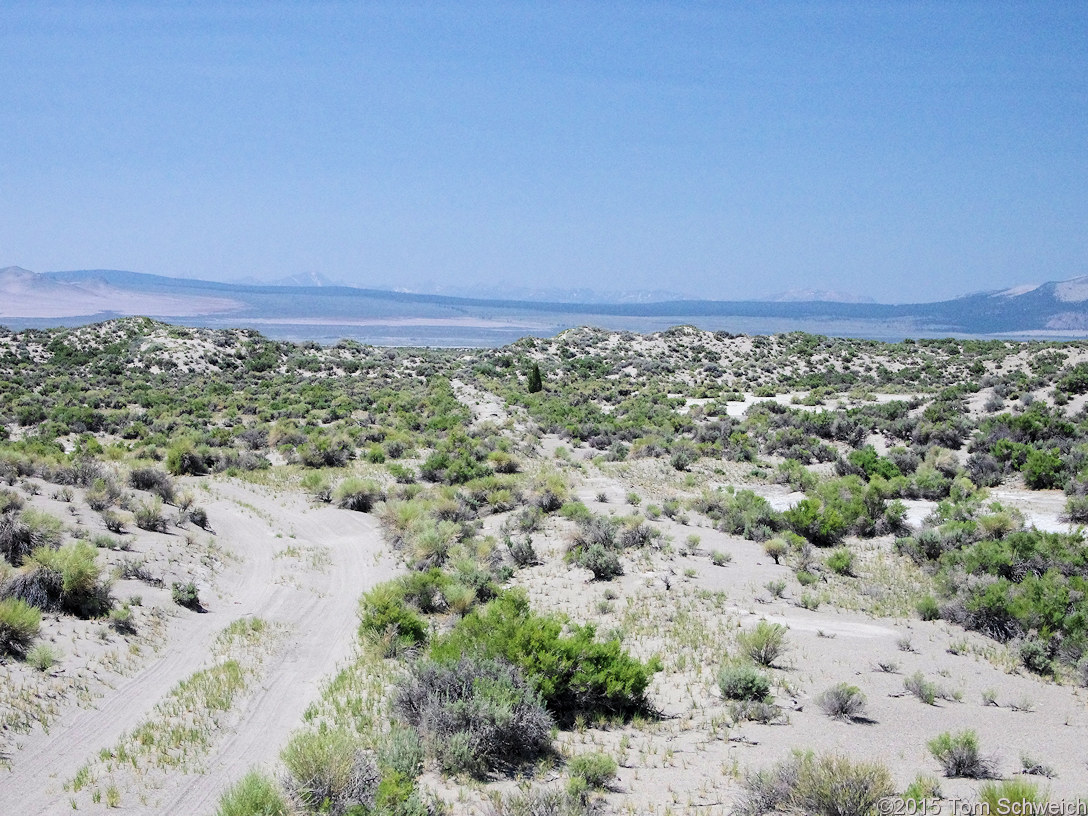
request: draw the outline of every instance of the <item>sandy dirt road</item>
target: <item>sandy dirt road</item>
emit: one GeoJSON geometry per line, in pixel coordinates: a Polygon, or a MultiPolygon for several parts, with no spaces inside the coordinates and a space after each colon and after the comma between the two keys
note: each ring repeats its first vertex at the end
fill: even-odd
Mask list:
{"type": "Polygon", "coordinates": [[[203,500],[223,547],[237,556],[216,580],[216,592],[207,595],[205,614],[181,614],[170,624],[168,645],[138,674],[124,679],[87,709],[71,708],[54,722],[47,733],[33,733],[14,756],[11,771],[0,777],[0,814],[57,814],[71,811],[71,801],[62,786],[80,767],[148,717],[153,708],[177,683],[205,665],[217,633],[242,616],[256,616],[287,628],[286,642],[269,661],[230,717],[231,726],[215,736],[211,753],[203,759],[204,773],[172,774],[164,786],[147,791],[121,791],[126,813],[194,815],[213,812],[220,792],[253,766],[272,763],[306,707],[317,695],[321,682],[350,654],[357,621],[354,609],[361,592],[394,574],[394,562],[386,556],[376,520],[368,515],[327,507],[313,508],[301,497],[233,481],[213,482],[211,497],[203,500]],[[316,567],[278,556],[287,546],[327,554],[327,563],[316,567]]]}

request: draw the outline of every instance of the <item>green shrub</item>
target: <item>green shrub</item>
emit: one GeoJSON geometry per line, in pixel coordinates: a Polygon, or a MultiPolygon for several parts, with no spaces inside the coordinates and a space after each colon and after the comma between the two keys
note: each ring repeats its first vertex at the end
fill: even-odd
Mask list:
{"type": "Polygon", "coordinates": [[[1053,664],[1045,646],[1037,639],[1031,638],[1023,641],[1020,645],[1018,655],[1023,665],[1031,672],[1042,675],[1048,674],[1053,671],[1053,664]]]}
{"type": "Polygon", "coordinates": [[[421,773],[424,753],[418,732],[413,728],[404,726],[397,722],[393,722],[388,732],[382,735],[376,746],[376,756],[378,765],[383,774],[396,773],[407,779],[414,779],[421,773]]]}
{"type": "Polygon", "coordinates": [[[909,803],[914,803],[916,812],[922,812],[918,806],[936,799],[940,799],[942,795],[939,780],[934,776],[919,774],[908,786],[901,797],[909,803]]]}
{"type": "Polygon", "coordinates": [[[568,763],[568,770],[571,776],[583,778],[590,788],[599,789],[607,787],[616,776],[618,765],[612,757],[602,753],[581,754],[571,758],[568,763]]]}
{"type": "Polygon", "coordinates": [[[11,511],[0,514],[0,552],[6,560],[14,566],[20,566],[31,552],[39,548],[54,548],[59,545],[63,535],[63,525],[59,518],[30,507],[20,512],[11,511]]]}
{"type": "Polygon", "coordinates": [[[200,529],[207,530],[209,526],[209,521],[207,513],[204,508],[198,506],[188,510],[188,519],[200,529]]]}
{"type": "Polygon", "coordinates": [[[303,491],[307,493],[316,501],[326,503],[331,502],[332,489],[327,476],[321,472],[312,470],[304,473],[300,480],[300,486],[303,491]]]}
{"type": "Polygon", "coordinates": [[[773,624],[766,621],[760,621],[753,629],[737,635],[737,644],[739,649],[753,661],[762,666],[771,667],[779,657],[787,651],[786,638],[786,627],[781,624],[773,624]]]}
{"type": "Polygon", "coordinates": [[[1083,524],[1088,523],[1088,495],[1071,495],[1066,501],[1064,512],[1063,519],[1069,522],[1077,524],[1083,524]]]}
{"type": "Polygon", "coordinates": [[[827,716],[847,721],[852,721],[863,717],[866,703],[866,698],[858,687],[845,683],[838,683],[819,694],[815,700],[816,704],[827,716]]]}
{"type": "Polygon", "coordinates": [[[130,549],[130,545],[127,541],[105,534],[99,534],[91,538],[91,542],[96,548],[117,551],[130,549]]]}
{"type": "Polygon", "coordinates": [[[26,663],[35,669],[41,672],[45,672],[52,668],[58,661],[61,655],[58,649],[51,644],[45,643],[38,643],[27,651],[25,657],[26,663]]]}
{"type": "Polygon", "coordinates": [[[925,595],[916,605],[916,609],[921,619],[925,621],[931,621],[940,618],[940,610],[937,600],[930,595],[925,595]]]}
{"type": "Polygon", "coordinates": [[[39,610],[18,599],[12,598],[0,599],[0,654],[19,656],[25,654],[30,645],[38,635],[41,618],[39,610]]]}
{"type": "MultiPolygon", "coordinates": [[[[422,801],[416,786],[415,776],[409,776],[393,769],[384,772],[377,789],[375,805],[371,812],[377,816],[428,816],[435,812],[422,801]]],[[[355,816],[355,811],[349,811],[350,816],[355,816]]]]}
{"type": "Polygon", "coordinates": [[[427,625],[421,616],[407,606],[403,589],[394,582],[388,582],[377,586],[364,595],[360,603],[360,634],[378,638],[384,645],[387,656],[404,648],[424,643],[427,638],[427,625]]]}
{"type": "Polygon", "coordinates": [[[623,574],[623,567],[617,554],[595,542],[588,547],[580,550],[573,554],[571,559],[573,563],[592,572],[595,580],[609,580],[623,574]]]}
{"type": "Polygon", "coordinates": [[[202,606],[199,598],[198,589],[193,581],[183,583],[181,582],[173,582],[171,589],[172,598],[175,604],[197,611],[202,611],[202,606]]]}
{"type": "Polygon", "coordinates": [[[127,602],[120,607],[110,610],[109,615],[109,623],[112,628],[119,633],[124,634],[130,634],[135,632],[134,617],[130,604],[127,602]]]}
{"type": "Polygon", "coordinates": [[[904,688],[921,701],[929,705],[934,705],[937,697],[938,691],[937,686],[930,681],[926,680],[923,674],[919,671],[904,679],[904,688]]]}
{"type": "Polygon", "coordinates": [[[1047,489],[1060,487],[1063,480],[1063,463],[1059,452],[1057,448],[1051,450],[1032,449],[1028,451],[1025,463],[1021,469],[1026,485],[1032,489],[1047,489]]]}
{"type": "Polygon", "coordinates": [[[716,522],[718,529],[729,534],[738,535],[750,540],[764,541],[770,538],[776,530],[781,529],[783,524],[781,515],[774,511],[767,500],[750,490],[735,491],[731,489],[712,493],[704,493],[702,497],[693,501],[693,509],[703,513],[716,522]]]}
{"type": "Polygon", "coordinates": [[[818,546],[829,546],[841,540],[848,530],[848,523],[836,509],[823,507],[817,499],[806,498],[784,512],[783,517],[794,531],[818,546]]]}
{"type": "Polygon", "coordinates": [[[14,566],[22,565],[24,559],[35,548],[30,529],[17,512],[5,512],[0,515],[0,552],[7,561],[14,566]]]}
{"type": "Polygon", "coordinates": [[[731,700],[764,700],[770,695],[770,681],[768,677],[753,666],[746,663],[738,664],[728,664],[720,670],[717,680],[723,698],[731,700]]]}
{"type": "Polygon", "coordinates": [[[981,785],[978,791],[978,801],[987,807],[986,813],[993,814],[1013,813],[1017,814],[1046,813],[1045,806],[1049,800],[1048,794],[1040,793],[1038,784],[1025,780],[1010,779],[999,782],[987,782],[981,785]]]}
{"type": "Polygon", "coordinates": [[[121,534],[125,532],[126,523],[124,519],[119,515],[111,510],[107,509],[101,512],[101,517],[104,525],[108,531],[117,534],[121,534]]]}
{"type": "MultiPolygon", "coordinates": [[[[202,475],[207,473],[208,469],[203,457],[188,444],[182,443],[169,448],[165,460],[168,471],[175,476],[186,475],[202,475]]],[[[163,496],[164,500],[170,501],[169,497],[163,496]]]]}
{"type": "Polygon", "coordinates": [[[592,517],[592,513],[584,503],[580,501],[568,501],[561,506],[559,510],[560,516],[569,520],[579,522],[587,520],[592,517]]]}
{"type": "Polygon", "coordinates": [[[743,792],[734,812],[740,816],[763,816],[770,813],[797,813],[809,816],[870,816],[877,812],[877,803],[895,793],[893,781],[887,768],[876,763],[854,762],[844,756],[825,754],[817,757],[810,752],[795,752],[792,756],[765,770],[748,773],[743,782],[743,792]]]}
{"type": "Polygon", "coordinates": [[[173,502],[175,492],[174,483],[166,473],[156,468],[138,468],[131,472],[129,478],[129,485],[134,489],[152,492],[165,502],[173,502]]]}
{"type": "Polygon", "coordinates": [[[42,547],[54,548],[59,546],[63,537],[63,522],[58,518],[48,513],[32,508],[27,508],[21,514],[21,518],[28,528],[35,548],[42,547]]]}
{"type": "Polygon", "coordinates": [[[349,477],[338,484],[331,497],[340,508],[361,512],[369,512],[377,502],[384,498],[381,490],[376,483],[355,477],[349,477]]]}
{"type": "Polygon", "coordinates": [[[496,473],[505,474],[514,474],[519,472],[520,466],[517,460],[506,451],[497,450],[491,452],[487,457],[496,473]]]}
{"type": "Polygon", "coordinates": [[[399,484],[406,485],[414,484],[416,480],[416,473],[412,468],[396,462],[388,463],[386,467],[388,471],[399,484]]]}
{"type": "Polygon", "coordinates": [[[354,807],[369,809],[375,804],[380,777],[377,767],[372,758],[362,751],[355,737],[342,728],[323,728],[316,731],[304,731],[295,735],[280,754],[286,770],[285,784],[291,794],[312,812],[326,812],[344,814],[354,807]]]}
{"type": "Polygon", "coordinates": [[[133,511],[134,521],[138,528],[153,532],[165,532],[167,527],[166,519],[163,514],[163,501],[157,495],[148,500],[142,501],[136,505],[133,511]]]}
{"type": "Polygon", "coordinates": [[[400,717],[419,731],[425,747],[445,772],[457,773],[464,772],[479,776],[496,767],[535,757],[550,748],[553,723],[538,692],[516,667],[504,661],[466,657],[451,663],[423,661],[413,666],[411,675],[400,683],[395,697],[395,709],[400,717]]]}
{"type": "Polygon", "coordinates": [[[849,576],[853,575],[854,556],[853,552],[843,546],[836,549],[828,555],[825,562],[828,568],[838,575],[849,576]]]}
{"type": "MultiPolygon", "coordinates": [[[[423,571],[414,571],[397,579],[387,586],[395,591],[405,603],[411,604],[415,609],[424,614],[430,614],[443,611],[447,604],[444,596],[453,581],[450,576],[436,567],[423,571]]],[[[364,608],[370,602],[364,597],[364,608]]]]}
{"type": "Polygon", "coordinates": [[[431,654],[438,661],[453,662],[464,656],[504,659],[519,668],[538,688],[548,709],[561,722],[571,722],[577,714],[630,715],[647,709],[646,691],[653,673],[661,668],[658,660],[642,663],[624,651],[617,639],[599,642],[592,626],[567,625],[570,634],[563,635],[564,621],[559,617],[534,614],[523,591],[511,590],[465,616],[452,630],[432,643],[431,654]]]}
{"type": "Polygon", "coordinates": [[[953,777],[979,779],[987,779],[995,777],[995,767],[993,761],[982,757],[976,732],[969,730],[955,734],[944,732],[927,743],[928,750],[940,764],[946,777],[953,777]]]}
{"type": "Polygon", "coordinates": [[[511,558],[517,566],[522,567],[535,565],[541,563],[533,545],[531,537],[527,535],[523,539],[519,540],[510,538],[506,538],[506,544],[511,558]]]}
{"type": "Polygon", "coordinates": [[[788,547],[784,539],[778,538],[774,538],[766,541],[763,545],[764,552],[773,559],[775,564],[780,564],[782,557],[788,552],[788,547]]]}
{"type": "Polygon", "coordinates": [[[216,816],[290,816],[291,811],[274,780],[257,771],[253,770],[221,795],[216,816]]]}
{"type": "Polygon", "coordinates": [[[97,550],[90,542],[76,540],[55,550],[44,547],[37,548],[26,561],[26,570],[8,583],[9,587],[18,586],[18,596],[45,611],[62,611],[86,618],[103,615],[112,607],[113,601],[108,583],[100,580],[102,570],[97,563],[97,550]]]}

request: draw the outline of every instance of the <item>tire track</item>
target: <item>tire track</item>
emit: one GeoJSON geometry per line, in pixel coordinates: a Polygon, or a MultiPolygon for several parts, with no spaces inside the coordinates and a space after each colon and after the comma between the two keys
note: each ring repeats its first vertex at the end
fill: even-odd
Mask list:
{"type": "Polygon", "coordinates": [[[209,604],[208,614],[185,615],[170,623],[167,648],[143,670],[105,693],[93,709],[74,709],[59,716],[46,734],[39,732],[28,737],[13,758],[12,769],[0,786],[0,813],[47,814],[70,812],[71,806],[61,786],[85,763],[148,717],[153,708],[178,682],[204,666],[217,633],[237,618],[253,615],[290,627],[285,646],[266,663],[265,672],[235,710],[236,723],[221,735],[206,760],[207,774],[172,774],[145,807],[127,790],[121,796],[127,812],[197,814],[212,810],[220,792],[252,765],[273,760],[309,702],[316,697],[322,679],[349,655],[354,636],[356,599],[368,587],[393,574],[392,560],[381,557],[384,550],[376,521],[367,515],[329,508],[310,508],[299,495],[280,496],[234,480],[214,483],[215,499],[204,502],[216,524],[217,537],[239,557],[220,575],[216,585],[223,600],[209,604]],[[323,572],[304,572],[312,587],[300,588],[275,581],[291,564],[273,557],[286,541],[297,545],[327,547],[332,561],[323,572]],[[295,538],[278,538],[277,533],[294,530],[295,538]]]}

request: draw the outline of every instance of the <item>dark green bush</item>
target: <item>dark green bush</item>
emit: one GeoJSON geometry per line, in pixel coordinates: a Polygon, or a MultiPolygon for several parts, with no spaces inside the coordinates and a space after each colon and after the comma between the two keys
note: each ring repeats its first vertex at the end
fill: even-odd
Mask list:
{"type": "MultiPolygon", "coordinates": [[[[168,471],[175,476],[186,475],[202,475],[208,473],[208,467],[203,457],[188,444],[181,444],[170,447],[166,456],[166,466],[168,471]]],[[[164,500],[170,501],[167,497],[163,496],[164,500]]]]}
{"type": "Polygon", "coordinates": [[[825,562],[828,568],[834,573],[845,576],[849,576],[853,574],[854,555],[850,550],[845,547],[839,547],[829,554],[825,562]]]}
{"type": "Polygon", "coordinates": [[[202,611],[202,606],[199,597],[198,589],[193,581],[183,583],[179,582],[173,582],[171,588],[172,600],[179,605],[197,611],[202,611]]]}
{"type": "Polygon", "coordinates": [[[564,624],[560,618],[535,614],[530,610],[526,596],[520,591],[507,591],[486,605],[468,614],[448,633],[435,641],[430,649],[433,659],[449,662],[466,655],[484,658],[502,658],[518,667],[538,688],[549,710],[560,722],[571,722],[578,714],[627,715],[648,709],[646,691],[653,673],[661,668],[657,661],[643,663],[625,653],[618,640],[598,641],[592,626],[569,626],[570,634],[562,635],[564,624]]]}
{"type": "Polygon", "coordinates": [[[155,468],[138,468],[131,472],[129,478],[129,485],[135,489],[154,493],[163,501],[168,503],[173,501],[175,492],[174,484],[167,473],[155,468]]]}
{"type": "Polygon", "coordinates": [[[937,601],[932,595],[927,595],[920,600],[916,605],[916,609],[921,619],[926,621],[937,620],[940,616],[940,609],[937,601]]]}
{"type": "Polygon", "coordinates": [[[848,523],[835,508],[823,507],[817,499],[805,498],[783,513],[783,517],[793,531],[807,539],[817,546],[830,546],[841,540],[848,530],[848,523]]]}

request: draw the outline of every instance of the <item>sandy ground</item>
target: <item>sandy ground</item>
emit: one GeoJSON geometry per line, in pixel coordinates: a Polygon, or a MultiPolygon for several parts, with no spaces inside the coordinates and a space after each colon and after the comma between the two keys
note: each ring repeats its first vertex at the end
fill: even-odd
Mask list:
{"type": "MultiPolygon", "coordinates": [[[[621,763],[617,780],[607,798],[616,813],[728,814],[739,795],[743,774],[785,758],[795,749],[842,752],[855,760],[879,760],[890,769],[900,790],[920,773],[938,776],[945,797],[973,798],[979,781],[943,778],[925,744],[943,731],[974,729],[1004,778],[1019,774],[1024,758],[1050,765],[1057,776],[1049,780],[1031,776],[1057,800],[1071,800],[1088,792],[1088,699],[1085,691],[1026,673],[1003,645],[940,621],[920,622],[909,607],[901,615],[883,616],[836,607],[835,599],[870,596],[875,609],[882,594],[895,594],[900,576],[881,572],[892,538],[852,543],[863,562],[873,559],[872,569],[859,569],[859,578],[836,578],[809,588],[801,587],[789,566],[774,564],[759,544],[715,531],[697,514],[689,513],[685,524],[663,518],[649,523],[663,531],[672,548],[626,555],[624,576],[610,582],[594,582],[587,571],[569,568],[561,559],[570,523],[559,521],[533,541],[546,563],[517,573],[516,581],[528,589],[535,608],[563,612],[576,621],[593,622],[601,632],[623,631],[625,645],[640,656],[660,655],[666,665],[650,687],[663,719],[640,726],[591,727],[559,735],[565,755],[603,750],[621,763]],[[728,655],[736,653],[735,635],[763,620],[786,625],[788,650],[769,672],[782,716],[772,724],[732,722],[729,705],[717,692],[716,672],[728,655]],[[866,718],[853,723],[829,719],[815,702],[820,692],[841,681],[858,686],[867,698],[866,718]],[[918,671],[947,697],[929,706],[905,690],[904,681],[918,671]],[[817,609],[801,608],[799,599],[808,592],[825,599],[817,609]],[[730,556],[725,566],[714,566],[707,555],[715,549],[730,556]],[[775,598],[766,587],[776,580],[785,584],[781,597],[775,598]],[[691,534],[700,538],[693,552],[682,546],[691,534]]],[[[631,484],[583,463],[576,495],[595,512],[624,516],[637,510],[622,502],[631,484]]],[[[1044,529],[1068,529],[1058,519],[1064,496],[1006,486],[992,492],[993,498],[1022,509],[1030,522],[1044,529]]],[[[637,463],[649,474],[638,482],[643,508],[668,496],[695,493],[704,479],[685,492],[662,462],[637,463]],[[648,471],[661,465],[656,481],[648,471]]],[[[799,498],[782,487],[752,485],[778,508],[799,498]]],[[[481,799],[459,804],[447,789],[455,813],[483,813],[481,799]]],[[[933,502],[908,502],[911,520],[916,523],[933,509],[933,502]]],[[[546,451],[557,443],[545,437],[546,451]]]]}
{"type": "MultiPolygon", "coordinates": [[[[61,788],[83,764],[141,722],[175,684],[203,666],[214,636],[237,617],[256,616],[287,627],[287,642],[267,665],[253,692],[241,703],[230,731],[217,734],[203,773],[171,775],[161,786],[138,797],[125,790],[122,797],[125,812],[155,814],[194,814],[212,812],[219,794],[254,765],[271,764],[321,684],[350,653],[356,628],[355,604],[361,592],[394,574],[393,562],[384,556],[376,521],[371,516],[325,507],[312,509],[298,495],[278,495],[267,489],[230,481],[214,482],[213,499],[204,502],[222,543],[235,557],[215,581],[215,593],[206,599],[207,612],[181,614],[169,625],[169,644],[139,673],[118,683],[90,709],[70,708],[47,731],[32,734],[13,758],[11,771],[0,778],[0,813],[49,814],[71,811],[70,797],[61,788]],[[327,563],[313,569],[277,554],[289,546],[327,553],[327,563]]],[[[105,810],[105,805],[80,804],[80,810],[105,810]]]]}
{"type": "MultiPolygon", "coordinates": [[[[937,621],[918,621],[911,604],[927,577],[891,554],[892,538],[849,542],[859,561],[856,578],[825,575],[814,585],[802,588],[791,566],[775,564],[759,544],[719,532],[700,514],[684,510],[676,519],[649,519],[663,536],[656,547],[624,555],[624,575],[612,582],[593,582],[587,570],[573,569],[562,559],[572,522],[552,516],[532,539],[544,563],[518,571],[513,582],[526,588],[536,610],[560,612],[622,637],[625,647],[640,657],[660,656],[664,666],[649,689],[661,717],[643,722],[586,727],[560,733],[558,743],[563,756],[601,750],[618,759],[620,771],[607,800],[615,813],[726,815],[735,803],[745,773],[780,760],[796,749],[834,751],[887,764],[901,790],[919,773],[941,775],[925,744],[942,731],[973,729],[1006,778],[1019,772],[1024,755],[1052,766],[1058,776],[1044,783],[1056,800],[1088,793],[1088,702],[1085,691],[1025,673],[1003,645],[937,621]],[[769,670],[780,715],[770,724],[736,720],[717,688],[717,671],[737,650],[737,635],[762,619],[787,626],[788,651],[769,670]],[[864,721],[831,721],[815,702],[820,692],[840,681],[858,686],[868,700],[864,721]],[[929,706],[905,691],[904,680],[917,671],[944,694],[929,706]],[[710,560],[714,552],[726,555],[721,566],[710,560]]],[[[106,810],[106,806],[62,789],[78,769],[143,721],[178,682],[206,665],[214,637],[233,620],[252,615],[283,627],[285,635],[204,755],[185,772],[121,778],[122,811],[140,814],[211,814],[222,791],[255,765],[274,771],[277,756],[321,686],[351,653],[359,594],[396,573],[373,516],[306,504],[300,495],[232,480],[211,479],[199,499],[211,518],[221,559],[184,561],[181,535],[141,538],[164,576],[184,567],[199,574],[205,614],[170,608],[162,648],[80,708],[71,699],[47,728],[20,738],[10,771],[0,774],[0,813],[39,814],[106,810]]],[[[548,465],[570,476],[576,496],[596,513],[626,516],[724,484],[752,488],[781,511],[802,497],[788,487],[747,480],[748,464],[703,462],[691,473],[678,473],[661,459],[596,464],[593,449],[541,434],[533,467],[548,465]],[[633,491],[642,499],[637,507],[625,502],[633,491]]],[[[990,491],[991,498],[1022,510],[1028,523],[1047,530],[1069,529],[1059,518],[1065,499],[1058,491],[1029,491],[1011,484],[990,491]]],[[[510,779],[472,786],[428,773],[424,783],[448,800],[455,816],[482,813],[488,790],[513,788],[510,779]]],[[[475,424],[505,425],[528,435],[531,424],[492,395],[455,380],[456,394],[473,412],[475,424]]],[[[972,797],[977,781],[940,779],[945,796],[972,797]]],[[[916,526],[933,510],[934,502],[908,501],[908,521],[916,526]]],[[[144,589],[145,603],[167,603],[168,592],[144,589]]],[[[562,783],[561,762],[536,780],[562,783]]],[[[496,534],[501,516],[485,519],[485,531],[496,534]]],[[[140,589],[123,582],[117,596],[140,589]]]]}

